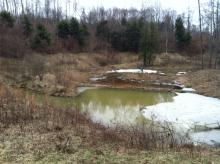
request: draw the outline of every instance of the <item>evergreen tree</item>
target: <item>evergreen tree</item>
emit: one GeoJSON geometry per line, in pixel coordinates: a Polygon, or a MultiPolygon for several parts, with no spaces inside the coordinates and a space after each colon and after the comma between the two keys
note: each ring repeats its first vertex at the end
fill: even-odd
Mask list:
{"type": "Polygon", "coordinates": [[[186,39],[185,38],[185,28],[183,24],[183,21],[181,17],[178,17],[176,20],[175,27],[175,31],[176,29],[175,33],[177,46],[180,50],[181,49],[184,47],[186,39]]]}
{"type": "Polygon", "coordinates": [[[81,47],[85,45],[85,42],[86,38],[89,34],[87,26],[84,24],[80,25],[77,19],[73,18],[69,21],[65,20],[58,23],[57,28],[58,37],[63,39],[64,42],[70,38],[74,39],[78,44],[81,47]]]}
{"type": "Polygon", "coordinates": [[[33,29],[32,25],[27,16],[25,15],[22,22],[23,28],[23,35],[27,38],[28,38],[32,35],[33,29]]]}
{"type": "Polygon", "coordinates": [[[127,27],[125,32],[126,38],[126,44],[127,42],[126,47],[127,51],[138,52],[140,43],[140,36],[141,38],[140,30],[136,22],[134,22],[130,23],[127,27]]]}
{"type": "Polygon", "coordinates": [[[62,39],[67,39],[69,37],[70,33],[70,29],[69,22],[65,20],[64,20],[60,22],[59,22],[57,26],[57,29],[58,37],[62,39]]]}
{"type": "Polygon", "coordinates": [[[96,32],[96,36],[102,39],[104,39],[108,41],[109,40],[110,30],[108,26],[108,21],[102,21],[97,25],[96,32]]]}
{"type": "Polygon", "coordinates": [[[13,17],[10,12],[5,11],[1,11],[0,14],[0,23],[8,27],[12,28],[14,25],[14,21],[15,21],[13,17]]]}
{"type": "Polygon", "coordinates": [[[124,16],[121,20],[121,25],[123,26],[127,25],[127,20],[124,16]]]}
{"type": "Polygon", "coordinates": [[[32,44],[32,48],[35,49],[42,49],[46,48],[50,45],[51,41],[50,33],[47,30],[44,25],[40,24],[37,25],[36,33],[34,37],[34,39],[32,44]]]}
{"type": "Polygon", "coordinates": [[[147,65],[151,65],[155,57],[156,56],[154,56],[158,49],[158,33],[156,25],[154,22],[149,22],[151,23],[146,24],[143,29],[142,34],[141,42],[140,47],[140,51],[143,58],[143,64],[145,68],[147,65]]]}
{"type": "Polygon", "coordinates": [[[78,20],[76,18],[72,18],[70,21],[69,28],[70,35],[75,39],[78,40],[79,38],[80,30],[80,26],[78,20]]]}
{"type": "Polygon", "coordinates": [[[189,46],[191,44],[192,38],[190,31],[187,31],[186,35],[185,36],[185,42],[186,46],[189,46]]]}
{"type": "Polygon", "coordinates": [[[183,21],[181,17],[178,17],[175,24],[175,30],[176,28],[175,34],[176,38],[176,42],[178,49],[182,50],[186,48],[186,47],[190,45],[192,38],[189,28],[187,32],[186,31],[184,26],[183,21]]]}
{"type": "Polygon", "coordinates": [[[121,31],[117,32],[115,31],[111,33],[111,42],[112,48],[113,48],[119,51],[126,51],[126,45],[125,47],[126,40],[123,38],[125,38],[124,35],[125,34],[124,31],[121,31]]]}
{"type": "Polygon", "coordinates": [[[79,35],[78,42],[80,46],[84,46],[85,45],[85,41],[88,36],[89,36],[89,32],[87,26],[84,24],[83,23],[80,27],[79,35]]]}

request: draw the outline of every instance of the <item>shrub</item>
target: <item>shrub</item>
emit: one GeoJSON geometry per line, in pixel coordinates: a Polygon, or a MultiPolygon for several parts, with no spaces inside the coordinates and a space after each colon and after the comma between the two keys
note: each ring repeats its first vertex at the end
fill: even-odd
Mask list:
{"type": "Polygon", "coordinates": [[[8,12],[7,11],[4,11],[0,12],[0,22],[6,26],[12,28],[14,25],[14,19],[12,15],[8,12]]]}
{"type": "Polygon", "coordinates": [[[38,50],[44,50],[48,48],[49,45],[50,47],[51,42],[51,38],[50,34],[47,30],[44,25],[40,24],[37,25],[37,30],[32,43],[32,48],[38,50]]]}
{"type": "Polygon", "coordinates": [[[70,29],[68,21],[64,20],[64,21],[59,22],[57,26],[57,29],[58,37],[63,39],[67,39],[70,33],[70,29]]]}
{"type": "Polygon", "coordinates": [[[30,21],[26,15],[25,15],[22,22],[23,28],[23,35],[27,38],[28,38],[32,35],[33,29],[32,25],[30,21]]]}

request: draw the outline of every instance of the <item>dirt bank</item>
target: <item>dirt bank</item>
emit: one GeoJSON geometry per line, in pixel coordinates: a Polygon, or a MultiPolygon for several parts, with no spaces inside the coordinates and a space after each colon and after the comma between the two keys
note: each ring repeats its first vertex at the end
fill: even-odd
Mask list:
{"type": "Polygon", "coordinates": [[[181,82],[187,86],[194,88],[200,94],[212,97],[220,98],[220,70],[201,70],[193,72],[192,72],[176,79],[181,82]]]}
{"type": "MultiPolygon", "coordinates": [[[[1,65],[0,70],[0,81],[6,84],[11,84],[37,91],[48,93],[48,94],[58,96],[75,96],[77,87],[87,83],[88,85],[96,83],[90,81],[90,77],[101,77],[106,76],[106,72],[122,68],[126,69],[131,68],[141,68],[142,63],[137,54],[127,54],[129,53],[114,54],[81,53],[79,54],[56,54],[49,56],[44,56],[37,53],[30,58],[28,56],[21,60],[0,58],[1,65]]],[[[159,85],[156,86],[151,84],[173,83],[178,82],[183,84],[188,87],[196,89],[197,93],[213,97],[217,97],[220,98],[220,92],[219,88],[220,74],[218,70],[199,70],[200,65],[195,61],[189,59],[178,54],[160,54],[155,61],[155,65],[145,69],[151,69],[160,71],[164,73],[164,75],[158,74],[140,74],[128,73],[119,75],[120,80],[114,81],[115,77],[107,79],[109,81],[102,81],[102,84],[114,87],[129,88],[144,88],[150,90],[161,90],[170,91],[170,89],[159,85]],[[186,75],[177,76],[177,72],[186,72],[186,75]]]]}
{"type": "Polygon", "coordinates": [[[22,93],[0,87],[0,103],[1,101],[0,109],[1,113],[0,118],[0,163],[132,163],[203,163],[220,162],[218,157],[219,151],[210,149],[205,147],[195,147],[191,145],[167,145],[156,137],[162,138],[162,133],[152,133],[143,135],[143,132],[134,129],[132,133],[125,129],[121,129],[118,127],[115,129],[106,128],[98,124],[93,123],[84,115],[80,114],[77,110],[71,109],[61,109],[54,107],[45,100],[45,104],[42,107],[37,105],[34,97],[25,97],[22,93]]]}

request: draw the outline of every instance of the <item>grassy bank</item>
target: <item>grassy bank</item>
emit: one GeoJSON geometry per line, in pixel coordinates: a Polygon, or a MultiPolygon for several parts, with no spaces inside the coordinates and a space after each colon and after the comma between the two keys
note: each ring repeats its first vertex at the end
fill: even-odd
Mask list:
{"type": "Polygon", "coordinates": [[[38,105],[35,100],[34,96],[29,97],[18,91],[15,91],[1,85],[0,94],[0,99],[1,103],[0,110],[1,113],[0,118],[0,162],[3,163],[87,163],[209,163],[213,162],[220,163],[219,150],[210,149],[205,147],[196,147],[190,144],[179,145],[174,139],[174,135],[168,127],[159,130],[153,125],[145,125],[140,128],[132,127],[128,130],[121,127],[109,128],[91,122],[87,115],[81,113],[75,109],[63,109],[57,108],[49,104],[46,97],[43,105],[38,105]]]}
{"type": "MultiPolygon", "coordinates": [[[[76,88],[82,84],[86,84],[90,83],[89,78],[103,76],[108,70],[123,68],[127,69],[130,68],[142,68],[142,63],[137,54],[121,53],[108,54],[90,53],[81,53],[79,54],[54,54],[50,56],[45,56],[38,54],[33,55],[30,59],[27,55],[22,59],[16,59],[0,58],[0,81],[6,84],[11,84],[37,91],[44,92],[52,95],[61,96],[74,96],[76,93],[76,88]]],[[[188,87],[192,87],[197,90],[198,93],[212,97],[220,98],[219,85],[219,70],[200,70],[201,66],[197,59],[194,60],[178,54],[162,54],[158,55],[153,66],[146,69],[155,69],[163,72],[167,75],[164,76],[152,74],[147,75],[131,74],[125,74],[121,75],[125,81],[121,87],[126,88],[128,83],[131,79],[135,81],[140,81],[144,80],[146,84],[150,83],[159,82],[171,83],[177,81],[188,87]],[[175,75],[180,71],[187,72],[187,74],[180,76],[175,75]]],[[[141,87],[138,82],[134,86],[141,87]]]]}

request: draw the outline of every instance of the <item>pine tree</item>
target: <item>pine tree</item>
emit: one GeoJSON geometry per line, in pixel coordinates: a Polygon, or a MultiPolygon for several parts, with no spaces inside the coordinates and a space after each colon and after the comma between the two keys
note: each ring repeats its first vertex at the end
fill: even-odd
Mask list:
{"type": "Polygon", "coordinates": [[[50,47],[51,41],[50,33],[47,30],[44,25],[40,24],[37,25],[37,30],[32,43],[32,47],[33,49],[37,49],[39,50],[47,48],[49,45],[50,47]]]}
{"type": "Polygon", "coordinates": [[[70,29],[69,22],[65,20],[64,20],[60,22],[59,22],[57,26],[57,29],[58,37],[62,39],[67,39],[69,37],[70,33],[70,29]]]}
{"type": "Polygon", "coordinates": [[[10,28],[12,28],[14,25],[14,21],[15,21],[13,17],[10,12],[5,11],[1,11],[0,14],[0,23],[10,28]]]}
{"type": "Polygon", "coordinates": [[[86,38],[87,37],[89,36],[89,32],[87,26],[84,24],[83,23],[80,27],[79,35],[78,40],[78,42],[81,47],[84,46],[85,46],[86,38]]]}
{"type": "Polygon", "coordinates": [[[127,51],[138,52],[139,48],[141,35],[140,28],[139,28],[137,23],[135,22],[131,22],[133,23],[128,24],[125,32],[126,40],[126,47],[127,51]]]}
{"type": "Polygon", "coordinates": [[[102,21],[97,25],[96,32],[96,36],[100,38],[101,39],[109,40],[110,30],[108,26],[108,21],[102,21]]]}
{"type": "Polygon", "coordinates": [[[72,18],[70,21],[69,27],[69,31],[71,36],[72,37],[77,40],[78,40],[80,31],[80,26],[78,20],[76,18],[72,18]]]}
{"type": "Polygon", "coordinates": [[[143,64],[145,68],[147,65],[151,65],[155,57],[156,56],[154,56],[158,49],[158,33],[156,25],[154,22],[149,22],[151,23],[146,24],[143,29],[142,31],[142,35],[140,47],[140,51],[143,58],[143,64]]]}
{"type": "Polygon", "coordinates": [[[32,25],[27,16],[25,15],[22,22],[23,28],[23,35],[27,38],[28,38],[32,35],[33,29],[32,25]]]}
{"type": "Polygon", "coordinates": [[[189,28],[187,32],[186,32],[183,22],[183,21],[181,17],[178,17],[176,21],[175,26],[176,31],[175,32],[177,47],[180,51],[181,50],[188,48],[186,47],[189,46],[191,42],[192,38],[190,31],[190,30],[189,28]]]}
{"type": "Polygon", "coordinates": [[[175,27],[175,31],[176,29],[175,33],[177,46],[179,49],[183,49],[186,39],[185,41],[185,28],[183,24],[183,21],[181,17],[178,17],[176,20],[175,27]]]}

